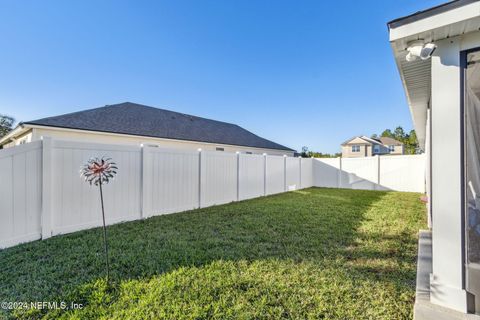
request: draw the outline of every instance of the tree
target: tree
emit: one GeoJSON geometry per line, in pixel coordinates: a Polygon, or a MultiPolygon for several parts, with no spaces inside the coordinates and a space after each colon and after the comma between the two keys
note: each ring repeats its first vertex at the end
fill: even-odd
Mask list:
{"type": "Polygon", "coordinates": [[[405,153],[410,154],[415,154],[417,151],[419,146],[418,143],[415,130],[411,130],[407,136],[407,137],[404,142],[405,146],[405,153]]]}
{"type": "Polygon", "coordinates": [[[14,118],[5,115],[1,115],[0,113],[0,137],[1,137],[5,136],[8,132],[12,130],[14,122],[15,122],[14,118]]]}
{"type": "Polygon", "coordinates": [[[300,156],[304,158],[308,157],[308,155],[309,151],[307,146],[303,146],[302,148],[302,152],[301,152],[300,156]]]}
{"type": "Polygon", "coordinates": [[[309,151],[308,147],[304,146],[303,148],[302,146],[302,151],[300,154],[301,157],[306,158],[312,158],[310,157],[319,158],[327,158],[340,157],[341,155],[341,153],[330,154],[326,153],[317,152],[313,151],[309,151]]]}
{"type": "Polygon", "coordinates": [[[403,129],[401,126],[397,126],[399,127],[396,127],[393,133],[393,138],[394,138],[399,141],[404,142],[405,139],[407,138],[403,129]]]}
{"type": "Polygon", "coordinates": [[[381,137],[387,137],[394,138],[394,136],[391,130],[389,129],[384,130],[381,134],[381,137]]]}
{"type": "Polygon", "coordinates": [[[404,129],[400,126],[397,126],[393,132],[389,129],[387,129],[382,132],[381,137],[389,137],[397,140],[403,143],[404,145],[405,154],[415,154],[418,149],[418,143],[415,130],[411,130],[409,133],[405,133],[404,129]]]}

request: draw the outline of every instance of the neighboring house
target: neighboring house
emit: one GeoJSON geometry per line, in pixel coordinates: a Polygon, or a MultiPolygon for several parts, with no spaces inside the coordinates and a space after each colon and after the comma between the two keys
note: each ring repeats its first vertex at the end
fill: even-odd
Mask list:
{"type": "Polygon", "coordinates": [[[348,158],[359,157],[367,157],[377,155],[400,155],[404,154],[404,146],[401,142],[389,137],[371,138],[364,136],[358,136],[350,139],[345,142],[341,145],[342,149],[342,157],[348,158]]]}
{"type": "Polygon", "coordinates": [[[0,140],[0,146],[6,148],[40,139],[44,137],[51,137],[55,139],[71,140],[113,144],[144,145],[172,148],[197,149],[217,151],[236,152],[258,154],[286,155],[293,156],[294,150],[256,135],[237,125],[137,104],[127,102],[119,104],[112,105],[21,123],[13,130],[0,140]]]}
{"type": "Polygon", "coordinates": [[[480,0],[457,0],[389,22],[390,41],[407,99],[420,146],[425,152],[428,160],[426,172],[429,220],[433,233],[422,232],[420,248],[415,319],[480,319],[480,28],[480,0]]]}

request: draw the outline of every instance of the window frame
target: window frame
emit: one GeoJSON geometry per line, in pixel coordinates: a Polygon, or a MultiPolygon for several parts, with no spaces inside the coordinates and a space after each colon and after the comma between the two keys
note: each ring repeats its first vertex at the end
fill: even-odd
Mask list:
{"type": "Polygon", "coordinates": [[[467,208],[468,204],[466,188],[467,174],[466,165],[467,167],[466,158],[466,129],[465,125],[466,119],[465,102],[466,72],[468,65],[467,61],[469,53],[480,52],[480,47],[475,47],[469,49],[460,51],[460,127],[460,161],[462,165],[460,166],[461,190],[461,197],[462,201],[461,210],[461,228],[462,232],[461,235],[462,257],[462,289],[466,290],[468,286],[467,282],[468,272],[468,262],[467,257],[468,253],[467,240],[467,231],[466,215],[468,211],[467,208]]]}

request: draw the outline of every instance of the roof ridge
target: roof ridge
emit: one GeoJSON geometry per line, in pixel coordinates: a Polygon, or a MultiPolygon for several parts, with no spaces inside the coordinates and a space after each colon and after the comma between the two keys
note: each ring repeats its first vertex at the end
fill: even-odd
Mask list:
{"type": "Polygon", "coordinates": [[[23,122],[21,123],[28,124],[37,121],[49,119],[58,117],[74,115],[74,114],[92,111],[102,109],[113,107],[118,107],[123,106],[127,104],[158,110],[164,111],[176,114],[183,116],[192,117],[199,119],[207,120],[239,127],[243,129],[243,128],[236,124],[229,122],[217,120],[199,116],[189,114],[171,110],[162,108],[160,108],[133,102],[127,101],[123,102],[114,104],[109,104],[99,107],[91,108],[83,110],[66,113],[54,116],[51,116],[33,120],[23,122]]]}

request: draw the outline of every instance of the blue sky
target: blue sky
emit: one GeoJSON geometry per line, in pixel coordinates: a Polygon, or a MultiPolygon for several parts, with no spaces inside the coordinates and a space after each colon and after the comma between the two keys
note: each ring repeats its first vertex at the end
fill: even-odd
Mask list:
{"type": "Polygon", "coordinates": [[[400,125],[409,130],[413,127],[388,40],[386,21],[444,2],[431,0],[347,1],[252,1],[225,0],[118,1],[30,1],[2,0],[0,4],[0,112],[24,121],[111,104],[130,101],[238,124],[259,135],[299,150],[304,146],[323,152],[338,152],[340,143],[354,135],[379,133],[385,129],[400,125]]]}

